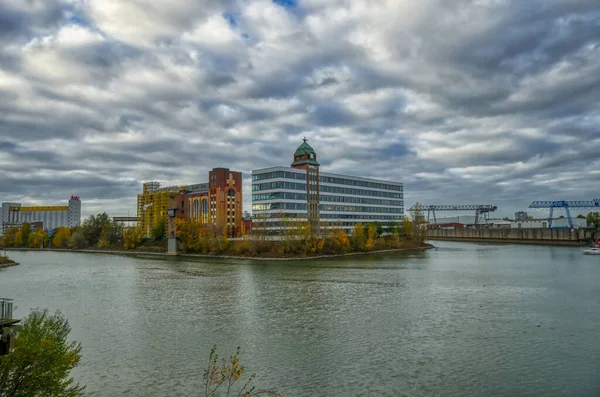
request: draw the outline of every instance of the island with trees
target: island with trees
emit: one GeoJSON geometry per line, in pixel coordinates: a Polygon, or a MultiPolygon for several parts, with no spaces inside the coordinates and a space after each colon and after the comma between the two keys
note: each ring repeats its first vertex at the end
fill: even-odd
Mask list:
{"type": "MultiPolygon", "coordinates": [[[[176,237],[178,238],[181,254],[269,258],[282,258],[282,259],[341,255],[405,249],[421,249],[429,246],[424,243],[425,230],[406,216],[401,222],[385,224],[375,223],[354,225],[350,234],[344,231],[340,225],[334,223],[328,224],[323,223],[315,233],[307,221],[291,219],[282,224],[280,230],[268,232],[256,230],[242,237],[229,238],[224,230],[220,230],[213,225],[192,220],[176,219],[176,237]]],[[[59,227],[50,233],[42,229],[32,230],[29,224],[25,223],[19,228],[11,228],[5,232],[0,245],[10,248],[33,249],[55,249],[85,251],[141,252],[167,253],[167,233],[166,222],[159,222],[149,233],[144,233],[140,227],[125,227],[120,223],[112,221],[105,212],[87,217],[79,227],[59,227]]]]}

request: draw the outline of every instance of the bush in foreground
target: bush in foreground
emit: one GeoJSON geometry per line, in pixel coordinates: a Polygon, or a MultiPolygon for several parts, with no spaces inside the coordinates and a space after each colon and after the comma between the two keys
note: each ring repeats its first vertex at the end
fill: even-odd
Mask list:
{"type": "Polygon", "coordinates": [[[246,397],[256,396],[283,397],[282,393],[272,390],[258,390],[252,384],[256,374],[252,374],[243,384],[239,384],[245,372],[245,368],[241,366],[239,358],[240,352],[240,347],[238,347],[236,352],[228,361],[224,360],[219,364],[215,346],[211,351],[208,366],[204,373],[204,384],[203,397],[225,396],[246,397]]]}
{"type": "Polygon", "coordinates": [[[14,350],[7,355],[0,356],[0,396],[22,397],[29,396],[50,396],[73,397],[83,395],[83,387],[79,386],[69,375],[71,370],[80,362],[81,344],[74,342],[68,342],[67,337],[71,329],[66,319],[59,313],[52,315],[45,311],[34,311],[26,318],[15,339],[14,350]]]}

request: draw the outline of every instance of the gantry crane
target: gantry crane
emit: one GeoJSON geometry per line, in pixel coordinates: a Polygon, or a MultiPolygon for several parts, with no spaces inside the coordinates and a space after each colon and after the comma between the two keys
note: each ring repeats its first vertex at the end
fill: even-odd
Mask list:
{"type": "Polygon", "coordinates": [[[433,215],[434,223],[437,223],[436,211],[475,211],[475,225],[479,224],[480,220],[487,220],[490,212],[494,212],[497,208],[497,206],[491,205],[427,205],[415,204],[408,210],[412,212],[419,211],[423,212],[427,209],[427,222],[430,223],[430,215],[433,215]]]}
{"type": "Polygon", "coordinates": [[[548,221],[549,228],[552,228],[553,212],[555,208],[563,208],[565,209],[568,221],[568,227],[573,229],[573,225],[572,218],[570,212],[570,208],[589,209],[596,209],[600,208],[600,199],[597,198],[590,201],[535,201],[528,207],[534,209],[545,209],[549,208],[550,210],[548,221]]]}

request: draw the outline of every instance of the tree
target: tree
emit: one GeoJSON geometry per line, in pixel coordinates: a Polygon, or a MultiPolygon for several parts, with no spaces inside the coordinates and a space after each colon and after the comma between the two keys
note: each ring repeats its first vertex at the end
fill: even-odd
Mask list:
{"type": "Polygon", "coordinates": [[[71,236],[71,230],[67,227],[60,227],[56,229],[52,239],[52,246],[56,248],[68,248],[71,236]]]}
{"type": "Polygon", "coordinates": [[[366,240],[365,233],[364,229],[362,225],[357,223],[354,227],[351,238],[353,249],[356,251],[363,251],[365,250],[366,240]]]}
{"type": "Polygon", "coordinates": [[[374,224],[376,231],[376,237],[378,238],[382,236],[384,231],[382,224],[379,222],[374,222],[374,224]]]}
{"type": "Polygon", "coordinates": [[[13,247],[21,247],[23,246],[25,242],[22,237],[22,233],[18,228],[13,239],[13,247]]]}
{"type": "Polygon", "coordinates": [[[126,229],[123,233],[123,245],[125,249],[134,249],[138,247],[142,243],[143,239],[143,232],[140,226],[126,229]]]}
{"type": "Polygon", "coordinates": [[[503,217],[502,220],[506,221],[510,221],[512,220],[508,217],[503,217]]]}
{"type": "Polygon", "coordinates": [[[28,243],[28,247],[33,248],[42,248],[42,247],[47,245],[48,241],[48,233],[41,227],[29,234],[28,243]]]}
{"type": "Polygon", "coordinates": [[[81,227],[72,228],[70,240],[68,245],[76,249],[82,249],[86,247],[87,245],[87,241],[86,241],[84,233],[81,227]]]}
{"type": "Polygon", "coordinates": [[[20,246],[27,246],[27,245],[29,241],[29,236],[31,232],[31,227],[29,223],[25,222],[21,226],[20,230],[22,242],[21,242],[20,246]]]}
{"type": "Polygon", "coordinates": [[[66,319],[58,312],[52,316],[46,311],[33,311],[25,320],[15,339],[14,349],[10,354],[0,357],[0,395],[5,396],[23,397],[30,396],[52,396],[71,397],[83,395],[83,389],[69,376],[70,372],[80,361],[81,344],[74,342],[68,342],[67,337],[71,329],[66,319]]]}
{"type": "Polygon", "coordinates": [[[422,208],[423,208],[419,202],[416,202],[410,210],[411,214],[412,221],[416,223],[421,223],[425,222],[424,214],[422,208]]]}
{"type": "Polygon", "coordinates": [[[166,231],[166,225],[167,227],[166,219],[161,217],[157,221],[152,229],[152,237],[157,241],[161,240],[165,237],[166,231]]]}
{"type": "Polygon", "coordinates": [[[219,366],[218,361],[218,356],[216,353],[216,347],[213,347],[210,354],[209,363],[204,373],[204,386],[203,397],[208,397],[223,396],[227,397],[231,396],[244,397],[263,395],[275,397],[284,395],[279,392],[272,390],[258,390],[252,384],[255,378],[255,374],[252,374],[241,387],[237,387],[236,383],[242,379],[245,369],[240,363],[240,348],[238,347],[235,354],[227,361],[223,360],[219,366]],[[222,393],[216,394],[219,389],[222,393]]]}
{"type": "Polygon", "coordinates": [[[99,240],[98,245],[99,248],[107,248],[115,245],[122,239],[123,235],[123,229],[121,225],[115,222],[109,222],[105,223],[102,229],[99,240]]]}
{"type": "Polygon", "coordinates": [[[589,226],[593,225],[597,227],[600,226],[600,212],[589,212],[586,218],[587,220],[587,225],[589,226]]]}
{"type": "Polygon", "coordinates": [[[105,225],[110,222],[108,215],[104,212],[99,214],[90,216],[85,219],[82,224],[82,230],[88,246],[96,246],[100,239],[102,231],[105,225]]]}
{"type": "Polygon", "coordinates": [[[15,245],[15,236],[19,230],[17,227],[12,227],[10,228],[4,232],[4,245],[8,247],[14,247],[15,245]]]}
{"type": "Polygon", "coordinates": [[[365,245],[366,250],[370,251],[371,250],[375,249],[375,245],[377,237],[377,233],[376,226],[375,224],[370,224],[368,227],[367,235],[367,239],[365,245]]]}
{"type": "Polygon", "coordinates": [[[586,216],[582,214],[578,214],[576,218],[581,219],[586,219],[586,216]]]}

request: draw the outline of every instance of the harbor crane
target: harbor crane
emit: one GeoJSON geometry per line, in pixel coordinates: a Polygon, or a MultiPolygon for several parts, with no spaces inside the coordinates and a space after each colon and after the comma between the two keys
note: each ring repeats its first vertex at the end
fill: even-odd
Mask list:
{"type": "Polygon", "coordinates": [[[490,205],[428,205],[414,204],[408,211],[414,212],[418,211],[423,212],[427,211],[427,222],[430,223],[430,216],[433,216],[434,223],[437,223],[436,211],[475,211],[475,225],[479,224],[482,219],[487,221],[490,212],[495,212],[498,206],[490,205]]]}
{"type": "Polygon", "coordinates": [[[568,228],[573,228],[573,223],[570,211],[571,208],[586,209],[600,209],[600,199],[598,198],[589,201],[535,201],[528,207],[534,209],[550,209],[548,220],[549,228],[552,228],[553,212],[555,208],[557,209],[564,208],[567,216],[568,224],[568,228]]]}

